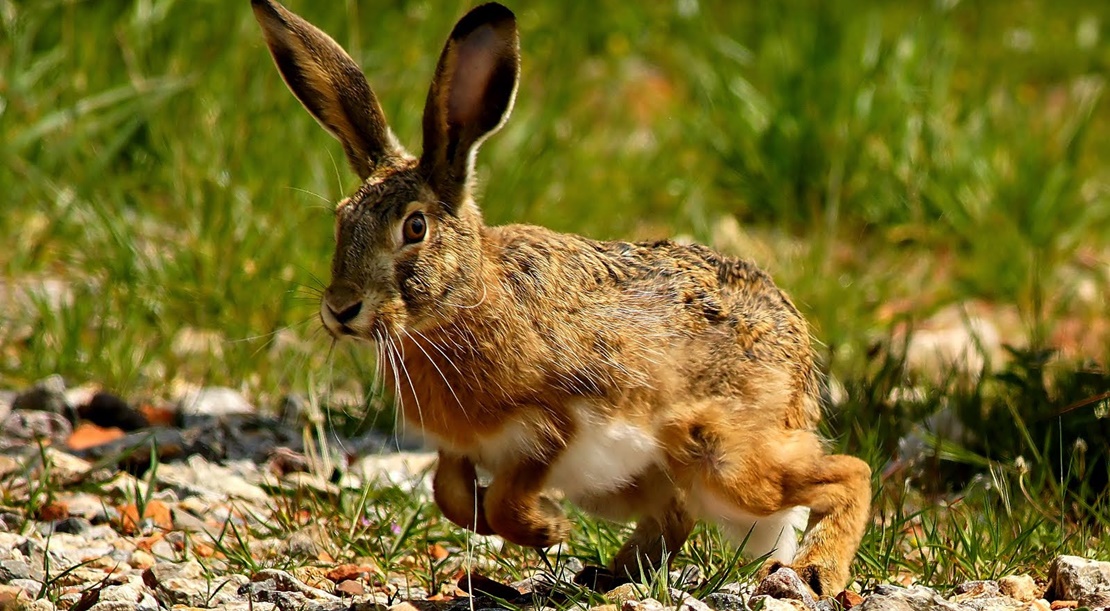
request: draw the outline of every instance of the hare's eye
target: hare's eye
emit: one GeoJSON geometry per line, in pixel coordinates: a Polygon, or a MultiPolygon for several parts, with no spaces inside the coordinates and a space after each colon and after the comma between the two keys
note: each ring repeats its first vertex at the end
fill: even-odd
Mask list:
{"type": "Polygon", "coordinates": [[[406,218],[403,227],[403,236],[405,245],[422,241],[425,237],[427,229],[426,220],[422,212],[414,212],[406,218]]]}

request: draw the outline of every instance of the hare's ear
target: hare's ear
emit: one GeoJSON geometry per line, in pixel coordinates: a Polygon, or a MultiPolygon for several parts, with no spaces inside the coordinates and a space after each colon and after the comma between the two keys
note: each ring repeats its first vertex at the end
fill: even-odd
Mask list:
{"type": "Polygon", "coordinates": [[[474,8],[457,23],[441,54],[427,100],[423,118],[424,148],[420,162],[421,169],[441,198],[449,204],[457,204],[465,191],[476,150],[484,139],[499,128],[508,117],[514,100],[519,73],[519,43],[515,18],[512,12],[500,4],[490,3],[474,8]]]}
{"type": "Polygon", "coordinates": [[[251,0],[252,8],[278,69],[289,88],[318,122],[342,143],[352,169],[363,179],[369,176],[377,165],[386,158],[403,154],[390,131],[380,106],[361,70],[348,54],[328,35],[273,0],[251,0]]]}

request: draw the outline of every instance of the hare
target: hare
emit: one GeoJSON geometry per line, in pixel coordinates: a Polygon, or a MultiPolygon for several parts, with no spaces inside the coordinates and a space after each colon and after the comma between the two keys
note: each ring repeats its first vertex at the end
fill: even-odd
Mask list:
{"type": "Polygon", "coordinates": [[[403,421],[418,427],[438,450],[433,497],[446,518],[465,528],[525,546],[547,547],[564,540],[572,527],[552,495],[557,494],[606,519],[637,520],[633,534],[602,575],[616,582],[636,578],[644,568],[662,568],[687,539],[697,519],[713,520],[746,541],[749,555],[770,555],[763,572],[790,564],[819,596],[843,590],[870,513],[870,469],[862,459],[828,453],[815,430],[821,414],[819,377],[806,322],[788,297],[755,265],[694,244],[603,242],[526,225],[486,226],[472,194],[474,156],[482,142],[506,121],[514,102],[521,64],[515,16],[495,2],[472,9],[454,27],[439,59],[423,113],[423,151],[416,158],[399,146],[361,69],[333,39],[273,0],[251,1],[278,70],[293,93],[322,126],[338,139],[362,185],[338,206],[331,282],[323,294],[319,317],[332,336],[372,342],[403,421]]]}

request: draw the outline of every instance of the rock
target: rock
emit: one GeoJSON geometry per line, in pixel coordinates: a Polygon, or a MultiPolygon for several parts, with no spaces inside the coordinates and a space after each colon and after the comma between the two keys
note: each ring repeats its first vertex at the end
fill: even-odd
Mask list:
{"type": "Polygon", "coordinates": [[[0,448],[23,447],[29,445],[37,445],[40,441],[52,444],[63,444],[72,432],[72,425],[64,416],[52,412],[25,410],[17,410],[10,413],[0,425],[0,448]]]}
{"type": "Polygon", "coordinates": [[[97,605],[91,609],[125,608],[123,607],[109,607],[100,605],[125,604],[131,609],[147,611],[158,611],[159,607],[157,600],[144,588],[140,579],[130,582],[106,587],[100,591],[97,605]]]}
{"type": "Polygon", "coordinates": [[[862,611],[960,611],[961,607],[944,599],[937,593],[927,588],[920,586],[914,586],[907,588],[889,585],[881,585],[857,607],[862,611]]]}
{"type": "Polygon", "coordinates": [[[132,567],[141,570],[145,570],[154,566],[157,561],[153,554],[143,549],[137,549],[131,552],[128,562],[132,567]]]}
{"type": "Polygon", "coordinates": [[[1023,602],[1031,602],[1039,598],[1042,593],[1041,589],[1030,575],[1023,574],[1018,575],[1012,575],[1003,577],[998,580],[999,588],[1002,594],[1023,602]]]}
{"type": "Polygon", "coordinates": [[[703,601],[707,606],[716,611],[746,611],[747,608],[743,597],[725,592],[714,592],[703,597],[703,601]]]}
{"type": "Polygon", "coordinates": [[[766,595],[757,595],[749,599],[749,605],[751,609],[759,609],[763,611],[804,611],[808,609],[802,601],[795,599],[788,599],[782,600],[766,595]]]}
{"type": "Polygon", "coordinates": [[[617,586],[604,594],[604,598],[617,604],[621,604],[629,600],[640,600],[642,587],[637,584],[630,583],[626,583],[617,586]]]}
{"type": "Polygon", "coordinates": [[[711,608],[704,602],[680,590],[671,588],[669,594],[672,602],[676,605],[677,611],[711,611],[711,608]]]}
{"type": "Polygon", "coordinates": [[[27,579],[31,578],[31,567],[27,562],[21,559],[7,559],[0,561],[0,584],[8,584],[17,579],[27,579]]]}
{"type": "Polygon", "coordinates": [[[296,579],[288,572],[276,569],[264,569],[252,576],[251,581],[247,586],[263,583],[270,581],[279,591],[300,593],[308,599],[330,601],[339,600],[336,596],[323,590],[309,586],[296,579]]]}
{"type": "Polygon", "coordinates": [[[11,412],[14,401],[18,394],[14,391],[0,390],[0,421],[3,421],[11,412]]]}
{"type": "Polygon", "coordinates": [[[1049,585],[1046,592],[1046,597],[1050,600],[1078,600],[1097,592],[1110,591],[1110,562],[1096,561],[1074,556],[1060,556],[1054,561],[1049,573],[1049,585]]]}
{"type": "Polygon", "coordinates": [[[1055,611],[1065,609],[1073,609],[1079,607],[1078,601],[1074,600],[1054,600],[1050,605],[1050,610],[1055,611]]]}
{"type": "Polygon", "coordinates": [[[859,594],[850,590],[845,590],[835,595],[835,601],[839,604],[841,609],[850,609],[863,603],[863,597],[859,594]]]}
{"type": "Polygon", "coordinates": [[[1000,593],[1000,588],[998,583],[994,581],[985,580],[971,581],[962,583],[956,586],[953,593],[958,596],[971,597],[998,596],[1000,593]]]}
{"type": "Polygon", "coordinates": [[[294,472],[304,472],[309,470],[309,463],[308,459],[304,454],[285,447],[279,447],[272,450],[266,460],[266,470],[270,473],[279,477],[294,472]]]}
{"type": "MultiPolygon", "coordinates": [[[[664,606],[661,602],[651,598],[646,598],[638,601],[634,600],[627,600],[619,606],[619,611],[663,611],[664,606]]],[[[671,609],[677,609],[680,607],[671,607],[671,609]]],[[[610,606],[612,605],[602,605],[602,607],[610,606]]]]}
{"type": "Polygon", "coordinates": [[[1093,609],[1110,609],[1110,591],[1099,591],[1084,595],[1078,601],[1080,607],[1087,607],[1093,609]]]}
{"type": "MultiPolygon", "coordinates": [[[[167,607],[175,605],[184,605],[193,607],[208,606],[214,603],[213,592],[218,596],[230,597],[235,600],[238,586],[227,583],[231,578],[222,578],[214,580],[205,579],[204,568],[194,560],[183,563],[161,562],[142,572],[143,583],[152,590],[160,603],[167,607]]],[[[231,577],[239,577],[239,581],[246,582],[240,575],[231,577]]]]}
{"type": "Polygon", "coordinates": [[[76,516],[70,516],[58,522],[54,529],[56,532],[77,535],[86,535],[93,527],[92,523],[88,520],[84,518],[76,516]]]}
{"type": "Polygon", "coordinates": [[[969,598],[957,601],[962,609],[970,609],[974,611],[1025,611],[1030,607],[1029,603],[1022,602],[1007,596],[982,596],[978,597],[969,598]]]}
{"type": "Polygon", "coordinates": [[[0,532],[8,531],[11,532],[15,532],[19,531],[24,521],[23,515],[7,511],[0,511],[0,532]]]}
{"type": "MultiPolygon", "coordinates": [[[[18,394],[12,402],[12,411],[27,410],[42,411],[65,416],[71,415],[73,410],[66,400],[66,386],[63,378],[59,375],[55,374],[36,382],[32,387],[18,394]]],[[[70,422],[76,418],[69,418],[70,422]]]]}
{"type": "Polygon", "coordinates": [[[57,607],[50,601],[44,598],[31,601],[20,608],[23,611],[56,611],[57,607]]]}
{"type": "Polygon", "coordinates": [[[299,581],[313,588],[323,590],[329,593],[334,593],[335,587],[335,583],[327,578],[327,571],[321,567],[311,566],[304,566],[291,569],[290,572],[293,577],[299,581]]]}
{"type": "Polygon", "coordinates": [[[117,524],[121,533],[129,535],[148,531],[150,527],[163,531],[173,530],[173,522],[169,508],[164,502],[157,500],[150,500],[142,509],[142,515],[139,514],[139,507],[134,504],[126,504],[118,507],[119,515],[117,524]]]}
{"type": "Polygon", "coordinates": [[[20,588],[28,598],[34,599],[38,598],[43,589],[44,584],[40,580],[25,578],[17,578],[8,582],[8,585],[20,588]]]}
{"type": "MultiPolygon", "coordinates": [[[[159,465],[158,474],[159,482],[165,487],[170,487],[181,497],[194,496],[207,501],[221,501],[231,499],[241,499],[263,507],[270,502],[270,497],[262,488],[247,481],[240,473],[228,466],[217,465],[200,456],[191,456],[183,463],[159,465]]],[[[255,476],[262,477],[253,466],[255,476]]]]}
{"type": "Polygon", "coordinates": [[[66,440],[66,445],[70,450],[79,451],[85,450],[109,443],[125,437],[125,433],[122,429],[115,427],[107,428],[88,422],[80,422],[66,440]]]}
{"type": "Polygon", "coordinates": [[[360,582],[353,580],[345,580],[335,585],[335,592],[341,595],[348,596],[356,596],[365,594],[365,587],[360,582]]]}
{"type": "Polygon", "coordinates": [[[179,413],[186,427],[194,426],[212,419],[216,419],[235,414],[253,414],[256,410],[241,394],[232,389],[224,387],[205,387],[188,392],[179,402],[179,413]]]}
{"type": "Polygon", "coordinates": [[[429,472],[436,460],[436,454],[429,452],[422,453],[401,453],[366,456],[355,463],[351,468],[352,473],[362,478],[367,485],[379,484],[399,487],[406,490],[422,489],[430,493],[430,487],[424,474],[429,472]]]}
{"type": "Polygon", "coordinates": [[[810,589],[795,571],[787,566],[775,571],[763,579],[753,592],[753,596],[770,596],[777,599],[799,600],[807,609],[816,609],[816,601],[810,589]]]}
{"type": "Polygon", "coordinates": [[[17,601],[22,602],[30,600],[22,588],[15,586],[0,584],[0,609],[8,609],[14,606],[17,601]]]}
{"type": "Polygon", "coordinates": [[[701,584],[704,580],[704,576],[703,572],[699,566],[694,564],[690,564],[677,569],[669,571],[669,582],[673,587],[683,589],[692,589],[701,584]]]}
{"type": "Polygon", "coordinates": [[[337,583],[349,580],[370,580],[376,575],[378,571],[374,566],[367,564],[343,564],[328,571],[325,576],[330,580],[337,583]]]}

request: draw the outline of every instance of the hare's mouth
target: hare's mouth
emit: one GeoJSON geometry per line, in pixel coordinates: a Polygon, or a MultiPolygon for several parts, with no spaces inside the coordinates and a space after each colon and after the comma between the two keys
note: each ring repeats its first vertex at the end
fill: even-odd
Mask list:
{"type": "Polygon", "coordinates": [[[326,301],[322,300],[319,314],[321,322],[327,331],[336,339],[351,338],[370,341],[372,329],[376,323],[375,317],[363,306],[361,300],[338,310],[326,301]]]}

